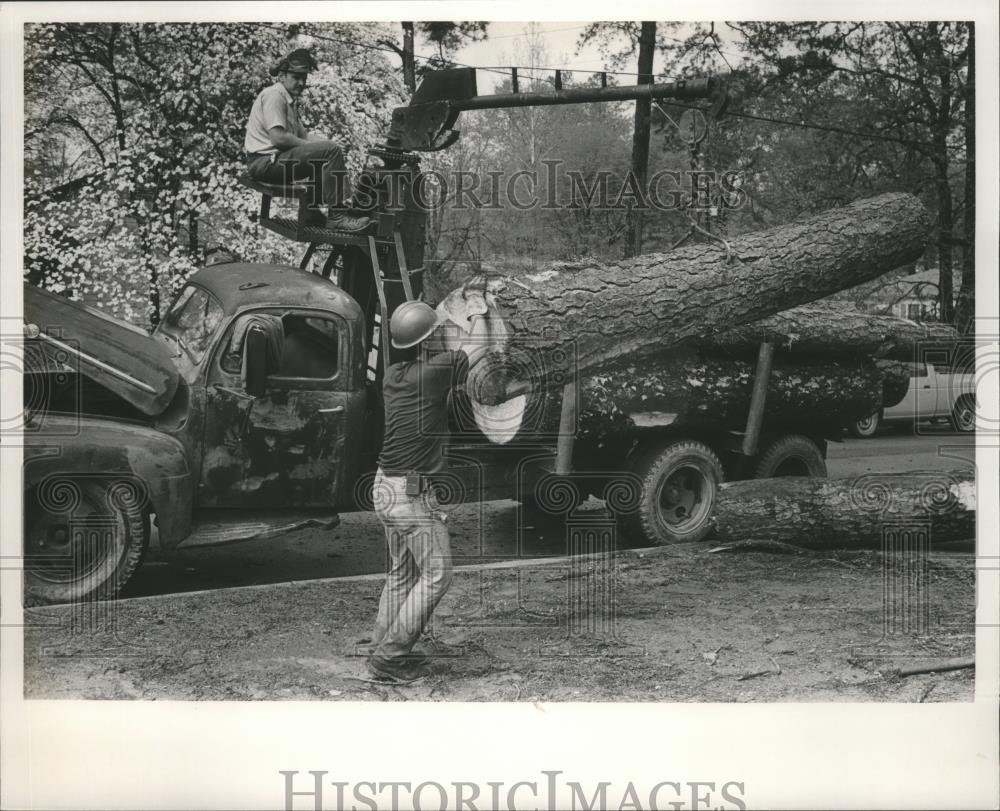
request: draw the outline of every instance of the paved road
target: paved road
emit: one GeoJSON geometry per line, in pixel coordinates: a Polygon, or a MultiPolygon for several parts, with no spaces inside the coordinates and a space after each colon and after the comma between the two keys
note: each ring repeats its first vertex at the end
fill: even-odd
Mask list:
{"type": "MultiPolygon", "coordinates": [[[[304,530],[267,541],[254,541],[186,552],[175,562],[146,562],[121,594],[125,597],[284,581],[334,577],[384,571],[385,555],[382,528],[372,513],[343,514],[340,526],[333,530],[304,530]]],[[[560,524],[532,523],[514,501],[464,505],[453,512],[450,524],[456,565],[531,555],[546,556],[565,554],[565,527],[560,524]]],[[[829,445],[828,468],[830,477],[844,477],[874,472],[899,472],[930,469],[945,470],[963,466],[973,458],[974,440],[966,436],[916,436],[889,431],[869,440],[850,439],[829,445]]]]}
{"type": "Polygon", "coordinates": [[[890,430],[868,440],[846,439],[840,443],[829,443],[827,463],[828,474],[831,478],[844,477],[873,472],[901,472],[917,470],[945,470],[964,467],[974,459],[975,439],[967,435],[944,434],[916,436],[912,434],[894,433],[890,430]]]}

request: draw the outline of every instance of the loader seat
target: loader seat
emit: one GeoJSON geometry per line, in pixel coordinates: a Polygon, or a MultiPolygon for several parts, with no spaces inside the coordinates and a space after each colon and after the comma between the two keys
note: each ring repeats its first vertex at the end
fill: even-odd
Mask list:
{"type": "MultiPolygon", "coordinates": [[[[290,240],[315,244],[367,246],[367,234],[372,233],[370,228],[361,233],[339,231],[329,228],[303,225],[303,215],[307,207],[309,186],[305,183],[298,182],[290,185],[271,184],[257,181],[244,172],[237,180],[240,184],[262,195],[259,219],[261,225],[290,240]],[[271,215],[270,206],[272,198],[298,201],[298,216],[294,218],[271,215]]],[[[381,241],[392,239],[396,220],[392,213],[377,212],[372,215],[375,236],[381,241]]]]}

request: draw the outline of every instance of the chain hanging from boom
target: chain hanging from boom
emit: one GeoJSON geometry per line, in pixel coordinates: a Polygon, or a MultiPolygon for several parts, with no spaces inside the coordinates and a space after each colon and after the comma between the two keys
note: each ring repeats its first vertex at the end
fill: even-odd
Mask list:
{"type": "MultiPolygon", "coordinates": [[[[708,133],[708,123],[703,113],[697,109],[687,109],[677,122],[666,110],[661,101],[655,101],[654,106],[676,129],[681,140],[688,146],[692,173],[698,177],[704,168],[701,159],[701,145],[708,133]]],[[[689,222],[689,228],[683,236],[671,245],[671,250],[680,246],[696,232],[714,241],[720,242],[726,252],[726,263],[730,265],[734,257],[732,247],[728,240],[711,232],[711,218],[719,209],[718,205],[714,205],[710,195],[707,200],[708,214],[708,228],[702,226],[698,221],[698,212],[693,217],[689,210],[695,207],[698,202],[695,190],[688,197],[688,203],[682,208],[682,212],[689,222]]]]}

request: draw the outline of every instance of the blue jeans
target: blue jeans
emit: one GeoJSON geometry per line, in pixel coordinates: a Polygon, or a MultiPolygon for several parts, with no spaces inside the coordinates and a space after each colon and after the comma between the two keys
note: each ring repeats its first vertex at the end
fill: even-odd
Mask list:
{"type": "Polygon", "coordinates": [[[310,180],[313,191],[309,204],[314,206],[324,203],[339,207],[345,206],[351,191],[346,169],[344,153],[336,143],[329,141],[313,141],[278,153],[273,163],[269,155],[248,156],[247,172],[252,178],[261,182],[288,186],[295,180],[310,180]]]}
{"type": "Polygon", "coordinates": [[[374,483],[374,500],[375,512],[385,527],[389,556],[389,567],[380,601],[373,637],[374,655],[384,659],[397,659],[409,653],[423,631],[437,605],[448,589],[452,578],[452,561],[449,534],[433,491],[427,491],[418,496],[407,496],[405,490],[405,477],[386,476],[379,468],[374,483]]]}

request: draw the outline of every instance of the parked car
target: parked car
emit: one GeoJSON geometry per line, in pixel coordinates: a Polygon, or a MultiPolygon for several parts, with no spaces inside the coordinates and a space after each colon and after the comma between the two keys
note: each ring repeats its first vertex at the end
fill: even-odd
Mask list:
{"type": "Polygon", "coordinates": [[[872,438],[883,423],[908,423],[912,425],[919,421],[948,420],[954,430],[962,433],[975,431],[976,413],[975,376],[971,373],[940,370],[930,363],[914,363],[908,390],[902,400],[850,425],[849,430],[852,435],[859,438],[872,438]]]}

